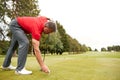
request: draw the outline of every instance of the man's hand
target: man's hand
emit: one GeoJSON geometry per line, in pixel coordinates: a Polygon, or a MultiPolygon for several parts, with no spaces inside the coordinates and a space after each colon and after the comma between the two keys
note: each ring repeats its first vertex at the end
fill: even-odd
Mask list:
{"type": "Polygon", "coordinates": [[[42,67],[41,65],[41,70],[46,73],[50,73],[50,72],[49,68],[45,65],[43,65],[42,67]]]}

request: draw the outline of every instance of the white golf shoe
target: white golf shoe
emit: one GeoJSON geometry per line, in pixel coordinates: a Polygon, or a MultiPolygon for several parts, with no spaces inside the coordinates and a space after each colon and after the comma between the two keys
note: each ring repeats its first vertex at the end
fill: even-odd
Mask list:
{"type": "Polygon", "coordinates": [[[24,68],[23,69],[19,71],[15,71],[15,74],[27,75],[32,74],[32,71],[29,71],[24,68]]]}
{"type": "Polygon", "coordinates": [[[11,65],[7,67],[5,67],[1,66],[2,69],[5,70],[15,70],[17,68],[11,65]]]}

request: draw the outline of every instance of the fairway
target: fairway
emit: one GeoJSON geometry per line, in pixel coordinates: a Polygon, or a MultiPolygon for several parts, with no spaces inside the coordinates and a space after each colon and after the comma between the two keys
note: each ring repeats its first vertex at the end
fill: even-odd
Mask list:
{"type": "MultiPolygon", "coordinates": [[[[14,74],[14,71],[4,71],[0,69],[0,80],[120,80],[120,53],[110,52],[86,52],[88,53],[80,54],[70,55],[66,54],[60,55],[47,55],[46,58],[45,63],[47,64],[51,71],[51,73],[49,74],[44,73],[40,71],[40,68],[37,62],[35,57],[33,56],[29,56],[27,59],[26,68],[33,71],[33,74],[31,75],[18,75],[14,74]]],[[[15,66],[17,62],[17,57],[14,57],[12,60],[12,64],[15,66]]],[[[4,59],[4,56],[0,56],[0,65],[1,65],[4,59]]]]}

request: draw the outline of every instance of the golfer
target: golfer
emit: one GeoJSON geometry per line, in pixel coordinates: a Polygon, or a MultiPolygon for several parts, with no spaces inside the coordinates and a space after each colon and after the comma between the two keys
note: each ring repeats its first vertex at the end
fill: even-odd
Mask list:
{"type": "Polygon", "coordinates": [[[32,38],[32,43],[34,50],[36,58],[40,66],[42,71],[46,73],[49,73],[50,71],[49,69],[45,64],[42,59],[41,53],[39,47],[40,44],[39,41],[41,39],[42,33],[48,34],[56,31],[56,24],[48,19],[49,18],[42,16],[38,16],[40,17],[17,17],[16,19],[12,20],[10,24],[9,25],[10,29],[12,33],[12,37],[11,44],[8,50],[4,61],[2,67],[2,69],[12,69],[14,70],[15,68],[15,73],[18,74],[32,74],[32,71],[29,71],[25,69],[25,65],[28,51],[29,47],[29,41],[26,35],[27,34],[31,34],[32,38]],[[18,46],[18,58],[17,67],[12,66],[11,63],[11,59],[13,55],[13,54],[17,48],[18,46]]]}

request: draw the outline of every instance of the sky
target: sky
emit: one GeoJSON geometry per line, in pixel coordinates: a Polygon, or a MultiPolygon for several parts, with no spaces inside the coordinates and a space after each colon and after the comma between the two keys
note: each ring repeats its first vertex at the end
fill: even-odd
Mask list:
{"type": "Polygon", "coordinates": [[[91,47],[93,49],[97,48],[99,50],[103,47],[105,47],[115,45],[120,45],[120,29],[119,31],[120,25],[120,0],[39,0],[39,6],[41,10],[40,14],[44,16],[46,16],[52,18],[55,22],[56,20],[61,23],[60,24],[64,26],[64,30],[65,29],[67,34],[68,34],[73,38],[77,39],[80,42],[78,43],[84,44],[87,46],[91,47]]]}

